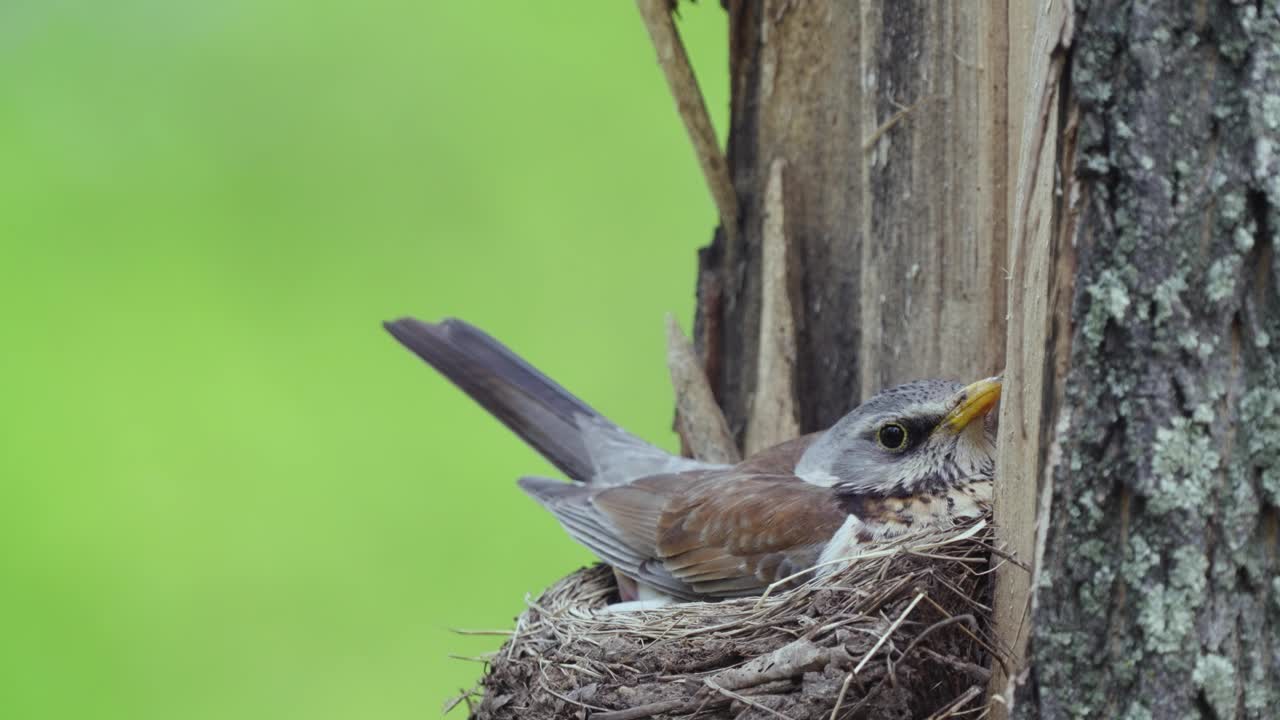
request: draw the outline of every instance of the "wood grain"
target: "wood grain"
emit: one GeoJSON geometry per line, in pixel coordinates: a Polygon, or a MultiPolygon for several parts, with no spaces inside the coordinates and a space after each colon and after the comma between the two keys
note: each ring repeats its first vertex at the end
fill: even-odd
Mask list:
{"type": "Polygon", "coordinates": [[[720,292],[719,316],[701,322],[697,346],[718,348],[718,371],[712,380],[736,437],[745,436],[752,394],[759,388],[759,342],[765,292],[764,253],[769,169],[779,160],[787,167],[784,199],[788,256],[795,290],[797,419],[802,433],[827,427],[863,399],[889,385],[929,376],[970,380],[996,373],[1003,365],[1008,180],[1004,62],[1007,39],[1004,3],[870,2],[730,2],[732,117],[728,157],[741,211],[738,244],[720,240],[704,255],[702,272],[720,292]]]}
{"type": "MultiPolygon", "coordinates": [[[[1055,183],[1060,145],[1059,93],[1065,55],[1058,50],[1069,41],[1070,8],[1059,1],[1046,12],[1014,3],[1010,5],[1010,27],[1020,29],[1010,37],[1009,96],[1011,126],[1016,127],[1017,179],[1011,187],[1008,307],[1005,388],[1001,403],[998,461],[1001,482],[996,484],[993,502],[996,525],[1005,549],[1029,565],[1035,559],[1036,521],[1048,440],[1063,379],[1053,364],[1054,357],[1065,359],[1066,352],[1056,352],[1055,337],[1065,342],[1069,335],[1070,268],[1064,277],[1056,265],[1071,262],[1070,244],[1061,228],[1055,183]]],[[[994,602],[996,634],[1011,652],[1010,669],[1014,677],[1025,663],[1033,576],[1017,565],[1006,563],[998,567],[994,602]]],[[[996,664],[989,688],[998,701],[991,704],[993,718],[1006,718],[1011,689],[1009,676],[996,664]]]]}

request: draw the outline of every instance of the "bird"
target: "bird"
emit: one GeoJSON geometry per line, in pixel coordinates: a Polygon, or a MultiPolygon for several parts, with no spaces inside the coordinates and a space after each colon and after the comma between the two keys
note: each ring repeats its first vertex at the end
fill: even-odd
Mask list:
{"type": "Polygon", "coordinates": [[[557,519],[566,532],[614,570],[620,592],[616,610],[642,610],[677,602],[718,600],[759,595],[776,583],[816,568],[828,568],[873,542],[982,515],[990,505],[995,467],[995,413],[1001,390],[1000,376],[967,384],[941,379],[918,380],[883,390],[847,413],[829,428],[769,447],[732,466],[672,455],[619,427],[479,328],[452,317],[433,324],[405,316],[383,325],[398,342],[428,363],[568,476],[568,481],[536,476],[519,477],[518,485],[557,519]]]}

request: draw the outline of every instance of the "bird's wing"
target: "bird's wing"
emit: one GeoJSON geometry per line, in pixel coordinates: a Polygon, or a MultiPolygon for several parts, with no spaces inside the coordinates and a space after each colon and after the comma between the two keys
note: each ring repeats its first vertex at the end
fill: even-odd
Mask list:
{"type": "Polygon", "coordinates": [[[691,477],[685,473],[643,478],[627,485],[603,490],[593,495],[592,506],[609,519],[618,537],[632,547],[648,551],[672,579],[684,584],[697,596],[716,598],[758,594],[771,583],[812,565],[846,517],[831,489],[811,485],[788,475],[728,472],[691,477]]]}
{"type": "Polygon", "coordinates": [[[812,565],[848,515],[832,489],[808,484],[793,475],[794,464],[812,438],[808,437],[770,449],[733,468],[697,470],[650,475],[623,485],[610,487],[526,477],[519,485],[552,513],[572,537],[624,574],[684,600],[756,595],[773,582],[812,565]]]}
{"type": "MultiPolygon", "coordinates": [[[[654,545],[622,529],[609,514],[602,512],[594,502],[602,491],[591,485],[534,477],[521,477],[519,485],[555,516],[569,535],[624,575],[645,583],[679,599],[691,600],[700,598],[692,586],[674,577],[656,557],[654,545]]],[[[630,524],[643,526],[648,521],[645,507],[627,509],[630,524]]]]}

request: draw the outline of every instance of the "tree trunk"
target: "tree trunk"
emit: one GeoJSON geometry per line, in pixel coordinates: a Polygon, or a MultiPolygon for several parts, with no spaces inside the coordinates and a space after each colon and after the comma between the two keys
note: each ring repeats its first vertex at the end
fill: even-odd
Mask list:
{"type": "Polygon", "coordinates": [[[863,398],[886,385],[928,375],[972,379],[994,373],[1003,364],[1006,201],[1004,66],[1007,47],[1002,3],[782,1],[729,1],[732,101],[728,159],[740,210],[735,243],[720,237],[702,256],[697,337],[730,423],[740,441],[746,440],[759,379],[776,380],[776,374],[759,372],[792,338],[761,335],[761,327],[778,327],[770,313],[788,312],[780,326],[794,328],[794,366],[783,384],[794,399],[795,424],[804,432],[827,427],[863,398]],[[779,245],[780,272],[765,273],[766,245],[779,245]]]}
{"type": "Polygon", "coordinates": [[[1018,661],[1025,648],[1030,671],[993,680],[993,712],[1046,717],[1264,717],[1280,697],[1280,589],[1277,542],[1280,495],[1280,274],[1273,256],[1280,222],[1280,11],[1276,3],[1192,2],[963,2],[729,1],[732,101],[728,162],[739,214],[701,257],[696,339],[734,436],[749,448],[766,444],[790,426],[804,432],[825,427],[870,393],[906,379],[934,376],[973,379],[1006,367],[996,520],[1010,549],[1037,566],[1035,580],[1013,565],[1002,566],[995,600],[998,630],[1018,661]]]}
{"type": "Polygon", "coordinates": [[[1055,325],[1069,336],[1067,356],[1045,378],[1055,413],[1040,475],[1047,506],[1032,627],[1030,680],[1019,693],[1018,715],[1047,717],[1274,717],[1280,683],[1280,600],[1277,557],[1277,508],[1280,504],[1280,372],[1274,343],[1280,341],[1280,312],[1274,251],[1280,200],[1275,149],[1280,139],[1280,17],[1276,3],[1078,3],[1058,125],[1060,174],[1054,283],[1072,288],[1069,315],[1055,325]]]}

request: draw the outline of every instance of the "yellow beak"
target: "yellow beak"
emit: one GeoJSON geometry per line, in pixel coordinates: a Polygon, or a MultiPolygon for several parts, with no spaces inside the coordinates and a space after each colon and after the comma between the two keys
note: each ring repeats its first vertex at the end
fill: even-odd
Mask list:
{"type": "Polygon", "coordinates": [[[1001,378],[997,376],[978,381],[967,386],[958,393],[953,401],[953,407],[938,425],[957,433],[963,430],[974,420],[986,416],[998,401],[1001,393],[1001,378]]]}

